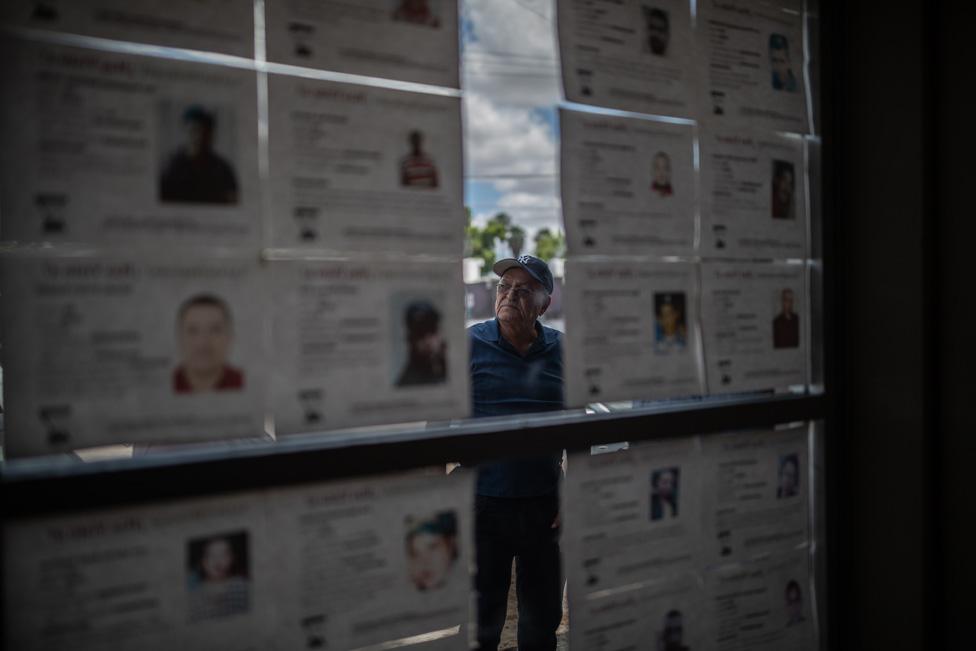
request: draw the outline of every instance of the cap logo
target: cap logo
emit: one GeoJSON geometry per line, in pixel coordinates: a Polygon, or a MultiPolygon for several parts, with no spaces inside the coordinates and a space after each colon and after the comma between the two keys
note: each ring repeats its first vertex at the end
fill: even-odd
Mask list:
{"type": "Polygon", "coordinates": [[[518,256],[517,261],[522,264],[527,264],[531,261],[531,257],[527,255],[523,255],[519,257],[518,256]]]}

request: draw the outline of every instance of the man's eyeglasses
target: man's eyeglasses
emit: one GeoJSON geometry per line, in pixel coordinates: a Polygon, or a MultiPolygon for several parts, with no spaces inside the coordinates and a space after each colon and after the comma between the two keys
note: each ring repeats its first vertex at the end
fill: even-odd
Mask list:
{"type": "Polygon", "coordinates": [[[529,287],[519,286],[513,286],[502,282],[497,283],[497,292],[501,295],[505,295],[512,294],[513,298],[518,299],[526,298],[534,294],[538,290],[529,287]]]}

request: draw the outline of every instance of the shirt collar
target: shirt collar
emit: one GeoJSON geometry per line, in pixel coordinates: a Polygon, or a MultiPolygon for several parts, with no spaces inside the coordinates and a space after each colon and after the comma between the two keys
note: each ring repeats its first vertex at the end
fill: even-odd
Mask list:
{"type": "Polygon", "coordinates": [[[493,342],[497,343],[501,341],[500,329],[497,317],[487,322],[486,323],[487,333],[488,337],[487,339],[493,342]]]}
{"type": "MultiPolygon", "coordinates": [[[[552,341],[552,336],[547,328],[546,328],[536,319],[535,326],[537,337],[530,348],[531,351],[540,345],[549,345],[552,341]]],[[[500,332],[500,328],[497,317],[489,322],[489,334],[494,342],[499,343],[503,340],[500,332]]]]}

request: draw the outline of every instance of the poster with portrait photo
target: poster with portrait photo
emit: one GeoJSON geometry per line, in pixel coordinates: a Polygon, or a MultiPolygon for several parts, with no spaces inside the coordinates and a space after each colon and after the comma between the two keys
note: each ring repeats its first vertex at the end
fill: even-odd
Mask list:
{"type": "Polygon", "coordinates": [[[689,651],[701,649],[706,636],[703,624],[704,591],[695,577],[690,574],[606,594],[589,595],[583,600],[571,594],[569,599],[570,617],[573,623],[570,629],[570,647],[576,649],[647,649],[655,651],[689,651]]]}
{"type": "Polygon", "coordinates": [[[697,438],[687,438],[650,444],[635,444],[626,449],[598,455],[583,453],[570,455],[563,494],[563,554],[571,595],[580,596],[610,592],[622,587],[649,581],[658,581],[694,570],[699,559],[697,546],[700,527],[699,459],[700,453],[697,438]]]}
{"type": "Polygon", "coordinates": [[[411,292],[393,294],[391,298],[391,318],[393,339],[391,343],[395,372],[392,378],[393,387],[402,388],[444,384],[447,380],[448,367],[447,340],[442,328],[444,317],[443,299],[436,295],[421,295],[411,292]]]}
{"type": "Polygon", "coordinates": [[[796,291],[789,285],[774,289],[771,299],[774,316],[771,323],[772,345],[775,350],[794,349],[799,347],[801,342],[800,333],[801,316],[798,311],[796,291]]]}
{"type": "Polygon", "coordinates": [[[270,78],[270,113],[269,136],[272,199],[279,208],[271,218],[273,244],[282,248],[327,249],[345,254],[351,251],[442,255],[455,255],[462,247],[465,220],[462,183],[460,103],[457,98],[275,75],[270,78]]]}
{"type": "Polygon", "coordinates": [[[3,291],[20,309],[4,312],[6,389],[7,453],[12,456],[65,452],[86,447],[119,443],[158,443],[258,437],[263,434],[265,370],[263,282],[253,259],[227,258],[201,262],[176,258],[162,261],[104,253],[96,257],[25,254],[4,260],[3,291]]]}
{"type": "Polygon", "coordinates": [[[161,203],[233,206],[240,202],[240,187],[237,169],[235,112],[231,106],[206,105],[192,99],[181,101],[174,98],[163,98],[157,105],[157,116],[159,152],[157,163],[158,198],[161,203]]]}
{"type": "Polygon", "coordinates": [[[652,521],[657,521],[677,518],[680,508],[680,467],[674,466],[652,470],[650,477],[650,511],[649,516],[652,521]]]}
{"type": "Polygon", "coordinates": [[[649,2],[641,2],[641,19],[640,26],[642,34],[642,51],[646,52],[658,57],[667,57],[670,43],[671,22],[669,8],[654,5],[660,4],[653,1],[649,2]]]}
{"type": "Polygon", "coordinates": [[[573,254],[636,254],[680,255],[693,253],[695,234],[696,190],[693,127],[643,119],[618,117],[560,109],[561,171],[561,194],[568,249],[573,254]]]}
{"type": "Polygon", "coordinates": [[[659,263],[636,260],[605,261],[570,259],[567,263],[564,309],[566,322],[565,363],[567,401],[570,406],[617,400],[646,400],[701,395],[704,389],[700,365],[701,357],[697,328],[697,272],[694,265],[687,263],[659,263]]]}
{"type": "Polygon", "coordinates": [[[796,219],[796,194],[797,178],[795,166],[793,162],[786,160],[773,159],[772,163],[771,184],[771,218],[776,219],[796,219]]]}
{"type": "Polygon", "coordinates": [[[69,648],[81,651],[100,651],[106,648],[133,649],[225,649],[243,651],[271,647],[275,595],[271,583],[275,576],[274,552],[265,521],[267,503],[262,493],[249,493],[226,497],[197,499],[27,519],[5,528],[4,648],[32,650],[69,648]]]}
{"type": "Polygon", "coordinates": [[[702,440],[705,480],[702,499],[704,519],[703,544],[705,562],[732,562],[805,547],[809,542],[808,519],[809,484],[806,469],[808,461],[808,446],[806,425],[786,430],[772,430],[705,436],[702,440]]]}
{"type": "Polygon", "coordinates": [[[251,58],[254,54],[254,8],[251,0],[6,0],[0,6],[0,24],[134,42],[144,44],[192,49],[251,58]]]}
{"type": "Polygon", "coordinates": [[[249,612],[251,605],[250,589],[248,535],[246,531],[226,532],[189,539],[186,544],[187,599],[190,621],[225,618],[249,612]]]}
{"type": "Polygon", "coordinates": [[[467,649],[467,637],[448,630],[468,622],[472,561],[473,472],[457,470],[446,476],[441,468],[312,485],[274,492],[271,526],[282,538],[280,577],[277,587],[279,620],[274,635],[281,648],[321,648],[354,649],[389,643],[408,637],[440,631],[449,639],[446,648],[467,649]]]}
{"type": "Polygon", "coordinates": [[[3,238],[12,240],[124,245],[218,246],[229,249],[254,248],[261,239],[257,156],[256,72],[237,68],[23,41],[7,37],[0,48],[7,56],[7,72],[2,82],[7,101],[0,109],[0,129],[8,154],[0,171],[6,191],[0,201],[4,213],[3,238]]]}
{"type": "Polygon", "coordinates": [[[778,0],[771,2],[752,0],[704,0],[698,4],[698,30],[700,65],[705,92],[700,119],[711,124],[749,126],[778,131],[803,134],[809,131],[805,80],[806,62],[804,49],[803,4],[800,0],[778,0]]]}
{"type": "Polygon", "coordinates": [[[407,572],[410,583],[419,592],[435,591],[442,589],[449,583],[459,556],[458,541],[458,516],[455,511],[449,510],[425,515],[408,515],[404,521],[404,543],[407,560],[407,572]]]}
{"type": "Polygon", "coordinates": [[[425,145],[425,133],[417,128],[409,132],[407,139],[409,147],[400,160],[400,186],[406,188],[436,190],[439,185],[439,177],[437,164],[426,150],[425,145]]]}
{"type": "Polygon", "coordinates": [[[441,15],[441,6],[444,0],[388,0],[389,6],[392,12],[391,19],[395,22],[437,29],[442,28],[441,15]]]}
{"type": "Polygon", "coordinates": [[[702,222],[701,249],[708,255],[726,258],[750,258],[797,259],[807,257],[807,196],[805,178],[804,142],[801,138],[744,130],[715,130],[703,129],[701,138],[702,222]]]}
{"type": "Polygon", "coordinates": [[[624,0],[603,5],[595,12],[590,5],[572,0],[557,0],[556,5],[563,87],[568,101],[634,112],[688,118],[694,117],[697,88],[697,71],[694,65],[694,44],[690,4],[679,0],[624,0]]]}
{"type": "Polygon", "coordinates": [[[279,435],[378,424],[463,417],[469,413],[467,356],[462,279],[457,265],[449,262],[390,261],[276,260],[272,264],[275,359],[273,394],[276,431],[279,435]]]}
{"type": "Polygon", "coordinates": [[[767,390],[782,391],[804,386],[807,381],[807,334],[805,325],[806,268],[801,264],[784,264],[727,263],[707,262],[702,264],[702,323],[708,390],[712,394],[767,390]]]}
{"type": "Polygon", "coordinates": [[[789,499],[797,497],[801,494],[801,484],[804,472],[800,464],[799,454],[793,452],[780,455],[778,465],[778,483],[776,493],[777,499],[789,499]]]}
{"type": "Polygon", "coordinates": [[[708,634],[707,647],[723,651],[778,651],[782,649],[812,651],[819,648],[814,620],[813,598],[809,554],[805,550],[770,557],[764,560],[716,567],[704,572],[706,602],[703,611],[708,634]]]}
{"type": "Polygon", "coordinates": [[[459,32],[457,0],[363,0],[353,3],[342,0],[320,0],[314,3],[303,0],[266,0],[267,49],[269,61],[340,72],[455,88],[459,88],[459,32]]]}
{"type": "Polygon", "coordinates": [[[689,332],[687,322],[687,304],[685,292],[663,291],[654,293],[654,314],[655,318],[654,339],[655,353],[666,354],[672,352],[679,353],[683,352],[688,348],[689,332]]]}

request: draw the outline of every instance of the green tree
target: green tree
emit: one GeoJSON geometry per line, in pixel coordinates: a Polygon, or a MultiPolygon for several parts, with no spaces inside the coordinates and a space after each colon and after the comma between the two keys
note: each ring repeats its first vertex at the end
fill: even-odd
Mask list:
{"type": "Polygon", "coordinates": [[[512,245],[513,232],[521,234],[523,246],[525,237],[524,230],[511,224],[511,217],[503,212],[498,213],[487,221],[484,227],[479,227],[471,223],[471,211],[467,209],[468,223],[466,235],[466,253],[471,257],[477,257],[482,259],[482,274],[488,275],[495,262],[495,244],[499,241],[505,241],[512,245]]]}
{"type": "Polygon", "coordinates": [[[559,231],[553,232],[547,228],[543,228],[536,232],[534,239],[535,245],[535,256],[547,262],[553,259],[564,255],[565,247],[565,238],[563,233],[559,231]]]}

